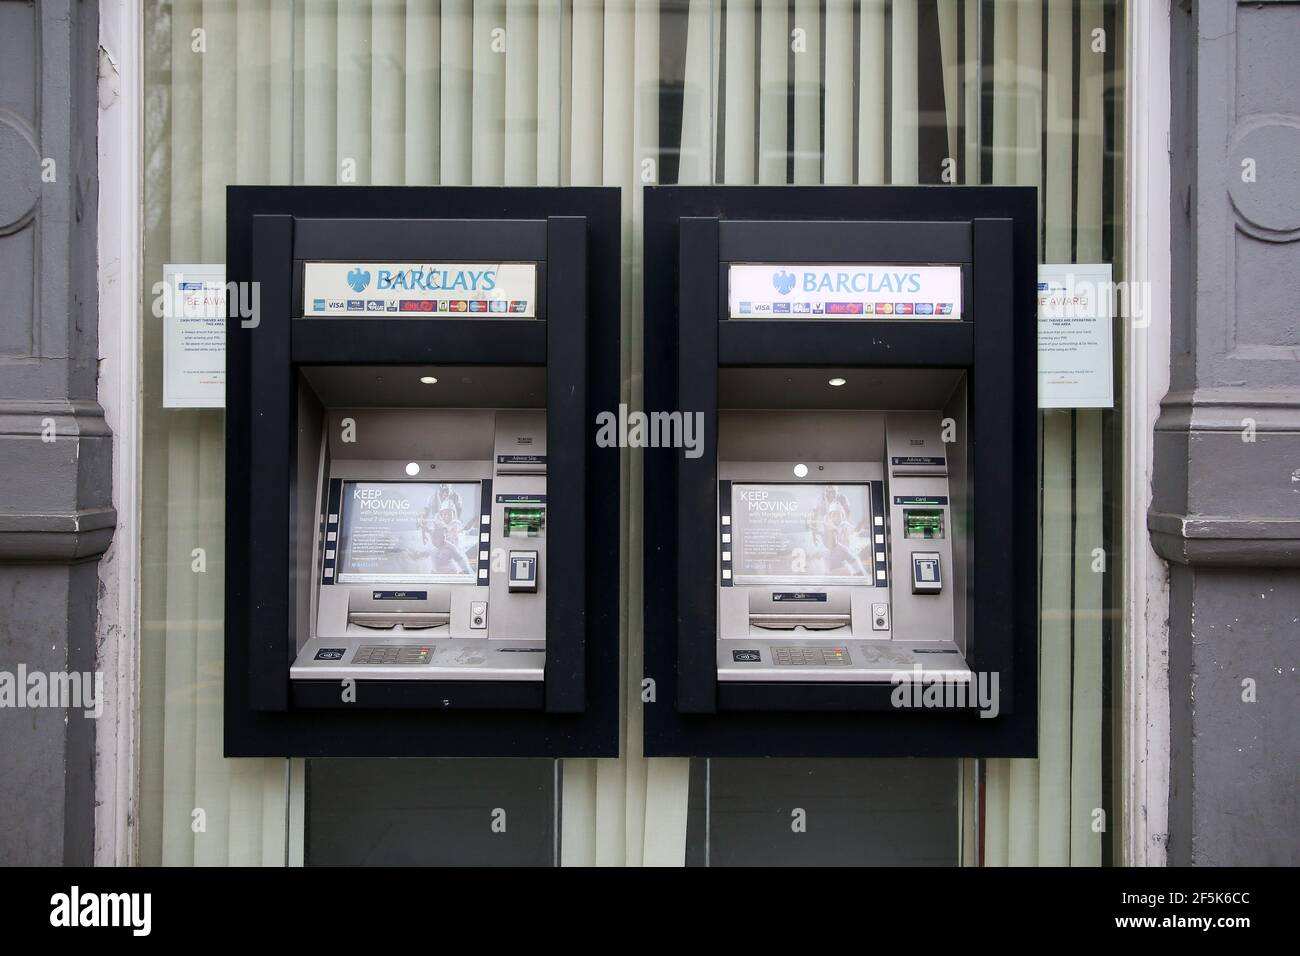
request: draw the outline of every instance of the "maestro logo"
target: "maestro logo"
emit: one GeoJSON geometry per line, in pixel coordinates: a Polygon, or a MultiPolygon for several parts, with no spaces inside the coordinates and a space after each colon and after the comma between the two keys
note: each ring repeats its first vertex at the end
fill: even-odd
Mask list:
{"type": "Polygon", "coordinates": [[[369,284],[371,276],[369,271],[356,267],[347,273],[347,282],[353,291],[359,293],[365,290],[369,284]]]}
{"type": "Polygon", "coordinates": [[[796,276],[783,269],[772,276],[772,284],[781,295],[788,295],[793,289],[796,283],[796,276]]]}

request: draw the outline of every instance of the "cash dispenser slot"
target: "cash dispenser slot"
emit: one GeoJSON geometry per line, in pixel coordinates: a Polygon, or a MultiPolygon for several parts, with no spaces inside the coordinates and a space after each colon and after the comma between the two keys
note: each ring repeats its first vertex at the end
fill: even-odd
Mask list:
{"type": "Polygon", "coordinates": [[[749,626],[770,630],[790,631],[799,628],[810,631],[828,631],[850,626],[852,618],[848,597],[826,591],[808,592],[778,592],[752,591],[749,596],[749,626]]]}
{"type": "Polygon", "coordinates": [[[798,628],[809,630],[832,630],[847,626],[852,622],[849,614],[837,615],[803,614],[769,614],[761,613],[750,613],[749,619],[751,626],[772,630],[792,630],[798,628]]]}
{"type": "Polygon", "coordinates": [[[391,629],[400,625],[404,630],[427,629],[447,625],[450,621],[450,613],[392,612],[357,612],[349,611],[348,624],[375,629],[391,629]]]}
{"type": "Polygon", "coordinates": [[[440,627],[451,622],[451,614],[421,614],[417,611],[399,611],[387,614],[375,614],[368,611],[348,611],[347,624],[354,624],[358,627],[368,627],[378,631],[389,631],[398,626],[404,631],[421,631],[431,627],[440,627]]]}
{"type": "Polygon", "coordinates": [[[450,606],[450,593],[446,591],[419,591],[413,593],[421,596],[406,598],[407,592],[362,591],[354,589],[348,596],[347,624],[378,630],[390,630],[400,627],[404,630],[425,630],[449,625],[451,619],[450,606]]]}

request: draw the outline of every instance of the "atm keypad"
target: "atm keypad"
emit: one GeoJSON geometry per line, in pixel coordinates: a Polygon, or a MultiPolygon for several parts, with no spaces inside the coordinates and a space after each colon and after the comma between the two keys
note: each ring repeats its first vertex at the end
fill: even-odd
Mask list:
{"type": "Polygon", "coordinates": [[[427,646],[399,645],[363,645],[357,651],[352,663],[356,665],[416,665],[429,663],[431,655],[431,648],[427,646]]]}
{"type": "Polygon", "coordinates": [[[848,649],[844,647],[821,648],[817,647],[782,646],[772,646],[774,663],[778,666],[799,666],[803,665],[820,666],[848,666],[851,662],[848,649]]]}

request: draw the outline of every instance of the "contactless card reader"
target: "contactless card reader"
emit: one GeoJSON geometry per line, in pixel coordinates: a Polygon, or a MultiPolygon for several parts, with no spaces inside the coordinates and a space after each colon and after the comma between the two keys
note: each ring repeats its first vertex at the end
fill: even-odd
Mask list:
{"type": "Polygon", "coordinates": [[[911,556],[912,576],[912,593],[939,593],[942,589],[942,578],[940,562],[940,556],[938,552],[912,552],[911,556]]]}
{"type": "Polygon", "coordinates": [[[509,592],[537,592],[538,556],[537,551],[511,551],[509,569],[509,592]]]}

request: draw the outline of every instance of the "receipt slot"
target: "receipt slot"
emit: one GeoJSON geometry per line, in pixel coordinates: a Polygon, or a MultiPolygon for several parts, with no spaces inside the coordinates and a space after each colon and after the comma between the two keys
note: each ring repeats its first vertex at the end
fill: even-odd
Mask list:
{"type": "Polygon", "coordinates": [[[659,187],[646,190],[646,404],[651,416],[698,416],[704,439],[688,450],[663,441],[646,454],[645,677],[656,690],[645,710],[645,752],[650,755],[759,756],[1032,756],[1036,750],[1036,453],[1035,192],[1017,187],[659,187]]]}
{"type": "Polygon", "coordinates": [[[610,756],[618,749],[618,450],[596,447],[591,419],[618,402],[619,193],[609,189],[234,187],[228,193],[228,278],[254,308],[228,320],[225,747],[227,756],[610,756]]]}

